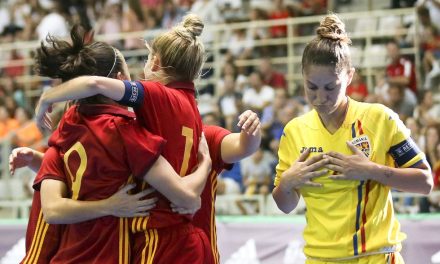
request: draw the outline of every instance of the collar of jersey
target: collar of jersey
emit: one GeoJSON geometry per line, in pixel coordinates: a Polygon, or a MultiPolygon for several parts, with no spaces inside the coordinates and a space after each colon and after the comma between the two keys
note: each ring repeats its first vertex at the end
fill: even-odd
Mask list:
{"type": "Polygon", "coordinates": [[[170,88],[177,89],[184,89],[189,90],[194,92],[195,91],[195,87],[193,82],[178,81],[175,81],[168,83],[166,86],[170,88]]]}
{"type": "Polygon", "coordinates": [[[355,114],[354,113],[356,107],[354,105],[358,103],[349,97],[347,95],[349,106],[348,104],[348,108],[346,116],[341,126],[334,134],[330,134],[330,132],[324,127],[316,110],[312,110],[313,114],[314,116],[315,114],[314,122],[311,124],[314,129],[317,129],[322,130],[326,133],[330,135],[335,135],[339,134],[339,132],[345,128],[346,128],[350,129],[353,122],[355,122],[357,118],[355,114]]]}

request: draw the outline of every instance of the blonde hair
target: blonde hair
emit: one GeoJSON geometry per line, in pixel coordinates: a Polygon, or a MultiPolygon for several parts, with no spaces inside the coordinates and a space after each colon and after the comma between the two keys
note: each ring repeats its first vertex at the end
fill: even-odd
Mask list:
{"type": "Polygon", "coordinates": [[[302,59],[302,66],[303,70],[311,65],[334,66],[336,72],[340,72],[344,69],[349,69],[352,67],[349,46],[352,43],[345,31],[345,25],[336,14],[330,14],[322,19],[319,26],[316,31],[317,36],[309,43],[307,45],[304,51],[302,59]]]}
{"type": "Polygon", "coordinates": [[[169,81],[192,81],[199,77],[205,58],[205,51],[204,46],[199,37],[203,31],[204,25],[200,18],[197,15],[189,14],[184,17],[182,22],[173,28],[171,30],[160,35],[153,40],[152,47],[152,53],[160,57],[161,67],[166,76],[162,76],[169,81]]]}

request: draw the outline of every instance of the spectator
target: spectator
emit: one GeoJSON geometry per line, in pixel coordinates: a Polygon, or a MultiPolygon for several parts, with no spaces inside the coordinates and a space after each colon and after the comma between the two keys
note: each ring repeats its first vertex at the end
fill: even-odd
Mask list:
{"type": "Polygon", "coordinates": [[[424,126],[428,126],[433,124],[440,123],[440,105],[438,104],[434,104],[434,98],[432,91],[422,91],[420,94],[419,99],[420,97],[419,103],[416,107],[414,111],[414,118],[415,118],[424,126]]]}
{"type": "Polygon", "coordinates": [[[254,44],[254,40],[252,35],[247,29],[243,28],[238,28],[240,29],[235,29],[232,31],[232,35],[229,37],[227,49],[229,54],[235,59],[246,59],[251,57],[252,55],[254,44]]]}
{"type": "Polygon", "coordinates": [[[287,83],[283,73],[278,72],[273,69],[272,64],[270,58],[266,57],[262,59],[261,60],[259,67],[259,71],[263,74],[264,78],[264,83],[269,86],[273,87],[275,89],[287,89],[287,83]]]}
{"type": "Polygon", "coordinates": [[[242,185],[241,167],[240,164],[242,162],[238,162],[233,165],[233,166],[231,170],[225,170],[221,173],[217,179],[218,183],[217,190],[217,194],[221,195],[224,194],[240,194],[242,191],[243,186],[242,185]]]}
{"type": "Polygon", "coordinates": [[[31,147],[40,151],[43,151],[43,141],[42,143],[43,136],[36,125],[35,121],[32,120],[30,112],[26,111],[24,108],[18,107],[15,113],[15,119],[17,120],[19,127],[16,131],[15,129],[12,139],[12,143],[13,147],[31,147]]]}
{"type": "MultiPolygon", "coordinates": [[[[287,8],[283,0],[275,0],[274,3],[274,8],[270,13],[269,11],[268,19],[270,20],[285,19],[289,17],[289,13],[287,8]]],[[[272,38],[283,38],[287,36],[287,27],[284,23],[279,25],[271,26],[270,29],[270,34],[272,38]]]]}
{"type": "Polygon", "coordinates": [[[266,106],[263,110],[262,113],[261,122],[262,130],[266,132],[267,131],[269,130],[276,121],[276,115],[277,111],[281,109],[287,104],[288,100],[287,90],[281,89],[277,89],[274,93],[274,98],[270,105],[266,106]]]}
{"type": "Polygon", "coordinates": [[[15,119],[11,118],[5,106],[1,105],[0,106],[0,139],[6,136],[12,131],[18,128],[19,124],[18,123],[15,119]]]}
{"type": "Polygon", "coordinates": [[[224,78],[224,93],[219,97],[218,101],[218,105],[219,111],[223,120],[224,120],[225,128],[231,131],[236,131],[237,129],[234,122],[237,118],[238,114],[242,112],[242,94],[236,91],[236,87],[234,77],[231,75],[226,75],[224,78]]]}
{"type": "Polygon", "coordinates": [[[391,85],[391,83],[388,89],[388,100],[386,104],[386,105],[398,114],[400,119],[403,121],[405,121],[407,117],[411,117],[413,114],[415,106],[411,101],[405,100],[405,90],[406,88],[396,85],[391,85]]]}
{"type": "Polygon", "coordinates": [[[246,76],[243,74],[239,73],[239,71],[234,62],[233,58],[232,58],[228,60],[227,59],[223,66],[219,80],[217,81],[216,88],[216,93],[219,94],[223,94],[224,91],[222,90],[224,87],[224,80],[225,76],[229,75],[233,76],[235,80],[236,90],[238,92],[242,93],[248,81],[246,76]]]}
{"type": "Polygon", "coordinates": [[[154,18],[155,22],[156,21],[157,25],[160,25],[160,21],[161,21],[164,14],[165,0],[139,0],[140,2],[142,11],[146,19],[150,18],[154,18]]]}
{"type": "MultiPolygon", "coordinates": [[[[427,160],[433,169],[433,173],[438,171],[438,165],[436,169],[434,166],[439,164],[440,160],[440,154],[438,150],[440,147],[440,124],[433,124],[435,125],[430,125],[426,128],[425,135],[426,142],[425,147],[425,152],[427,160]]],[[[430,213],[430,201],[425,197],[421,197],[420,202],[420,213],[430,213]]]]}
{"type": "Polygon", "coordinates": [[[165,0],[164,3],[164,11],[162,20],[161,25],[163,29],[167,29],[171,28],[179,23],[182,19],[184,15],[184,11],[177,5],[172,1],[174,0],[165,0]]]}
{"type": "Polygon", "coordinates": [[[12,78],[24,75],[25,71],[24,61],[24,57],[15,49],[14,49],[10,51],[10,53],[9,60],[7,61],[5,66],[3,70],[6,75],[12,78]]]}
{"type": "Polygon", "coordinates": [[[273,159],[269,153],[264,151],[261,148],[250,157],[242,161],[241,168],[241,172],[243,179],[243,184],[245,188],[245,194],[248,195],[261,194],[265,195],[269,193],[269,189],[270,185],[272,170],[270,165],[273,159]]]}
{"type": "MultiPolygon", "coordinates": [[[[191,7],[190,12],[195,14],[199,16],[206,25],[210,25],[217,24],[223,22],[223,18],[222,17],[218,6],[217,1],[205,0],[196,0],[191,7]]],[[[214,36],[211,32],[207,30],[206,34],[202,34],[202,39],[204,43],[210,43],[214,41],[214,36]]]]}
{"type": "Polygon", "coordinates": [[[36,29],[38,36],[38,40],[45,40],[46,36],[49,34],[53,36],[60,37],[67,37],[69,34],[68,24],[67,19],[63,16],[66,15],[62,13],[61,4],[56,1],[53,1],[51,7],[50,11],[44,16],[38,25],[36,29]]]}
{"type": "MultiPolygon", "coordinates": [[[[112,0],[107,2],[105,9],[103,14],[97,23],[96,27],[99,34],[108,35],[122,33],[122,4],[117,0],[112,0]]],[[[117,40],[111,39],[113,40],[107,40],[105,41],[116,48],[121,49],[122,45],[121,40],[117,39],[117,40]]]]}
{"type": "MultiPolygon", "coordinates": [[[[145,23],[145,19],[141,9],[140,4],[138,0],[129,0],[128,4],[124,3],[123,8],[125,10],[122,19],[122,32],[131,32],[142,31],[146,29],[145,23]]],[[[124,48],[127,50],[140,49],[145,47],[144,43],[138,38],[125,38],[124,44],[124,48]]]]}
{"type": "Polygon", "coordinates": [[[438,28],[440,28],[440,1],[438,0],[419,0],[418,2],[417,0],[416,6],[422,6],[426,7],[429,11],[431,19],[434,25],[438,28]]]}
{"type": "Polygon", "coordinates": [[[417,95],[417,90],[416,83],[414,66],[412,62],[402,57],[400,53],[400,49],[397,43],[393,39],[386,44],[387,54],[391,61],[391,63],[387,65],[386,71],[386,75],[387,81],[390,85],[397,85],[410,88],[413,93],[417,95]]]}
{"type": "Polygon", "coordinates": [[[354,100],[364,102],[368,95],[368,90],[367,86],[364,81],[360,72],[356,71],[354,74],[351,84],[347,87],[347,95],[354,99],[354,100]]]}
{"type": "Polygon", "coordinates": [[[425,147],[425,140],[424,136],[422,132],[422,127],[418,121],[419,120],[414,117],[408,117],[406,120],[405,124],[408,129],[410,129],[411,133],[411,136],[416,144],[422,149],[426,148],[425,147]]]}
{"type": "Polygon", "coordinates": [[[244,91],[243,96],[243,104],[246,109],[250,109],[257,113],[261,114],[262,110],[273,101],[274,97],[274,89],[271,87],[264,84],[263,79],[263,75],[259,72],[253,72],[249,77],[249,87],[244,91]]]}
{"type": "Polygon", "coordinates": [[[424,88],[427,90],[434,90],[435,86],[440,84],[440,62],[439,58],[436,58],[434,53],[430,51],[426,51],[423,58],[423,62],[425,73],[425,77],[424,88]]]}

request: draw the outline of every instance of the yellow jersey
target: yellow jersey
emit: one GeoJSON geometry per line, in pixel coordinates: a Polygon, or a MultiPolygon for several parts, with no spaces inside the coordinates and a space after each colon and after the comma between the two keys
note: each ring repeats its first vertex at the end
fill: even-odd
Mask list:
{"type": "MultiPolygon", "coordinates": [[[[305,242],[304,252],[309,258],[327,260],[341,260],[355,258],[367,255],[397,252],[401,250],[401,241],[405,239],[406,235],[400,231],[400,226],[394,214],[390,187],[371,180],[360,181],[352,180],[333,180],[327,177],[334,172],[330,171],[327,175],[316,178],[312,181],[324,184],[322,188],[304,186],[299,191],[305,201],[307,210],[306,215],[307,224],[303,234],[305,242]]],[[[394,112],[385,106],[378,104],[370,104],[357,102],[349,98],[349,103],[345,120],[339,129],[333,134],[329,133],[322,123],[317,112],[313,110],[290,121],[284,129],[279,148],[279,163],[276,168],[275,187],[279,184],[282,173],[292,165],[306,148],[312,149],[309,157],[322,153],[333,151],[348,155],[353,154],[345,142],[350,141],[375,163],[393,167],[410,167],[422,162],[425,156],[414,143],[410,137],[410,132],[394,112]]]]}

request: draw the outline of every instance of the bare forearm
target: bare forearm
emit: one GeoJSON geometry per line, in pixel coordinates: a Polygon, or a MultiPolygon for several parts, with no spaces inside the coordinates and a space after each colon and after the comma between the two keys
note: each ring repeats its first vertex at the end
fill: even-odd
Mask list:
{"type": "Polygon", "coordinates": [[[287,214],[289,213],[296,208],[297,205],[300,198],[300,196],[296,190],[292,188],[293,189],[284,188],[280,185],[276,187],[275,187],[272,193],[272,195],[277,205],[280,210],[287,214]]]}
{"type": "Polygon", "coordinates": [[[195,172],[185,177],[182,177],[178,175],[167,161],[161,155],[147,173],[143,179],[150,184],[155,189],[162,194],[172,203],[180,207],[191,209],[195,207],[195,205],[199,204],[200,195],[203,189],[208,173],[209,173],[211,161],[209,160],[204,160],[195,172]]]}
{"type": "Polygon", "coordinates": [[[199,197],[202,193],[206,183],[207,178],[206,176],[207,174],[209,178],[208,172],[209,174],[210,172],[211,165],[207,162],[202,162],[199,166],[199,167],[194,173],[190,175],[192,177],[183,177],[182,180],[186,188],[194,193],[196,197],[199,197]]]}
{"type": "Polygon", "coordinates": [[[229,163],[234,163],[239,161],[244,158],[249,156],[253,153],[259,148],[261,141],[261,133],[259,129],[256,135],[250,135],[245,132],[231,134],[225,137],[222,143],[221,150],[222,158],[224,162],[229,163]]]}
{"type": "Polygon", "coordinates": [[[372,171],[372,175],[371,179],[401,191],[411,192],[425,194],[429,194],[432,189],[433,183],[431,173],[429,169],[409,168],[393,168],[382,165],[376,165],[372,171]]]}
{"type": "Polygon", "coordinates": [[[85,98],[99,94],[101,94],[114,100],[118,100],[122,99],[124,91],[124,86],[122,82],[118,80],[103,77],[95,76],[83,76],[71,80],[66,82],[43,93],[41,100],[43,103],[50,104],[63,101],[74,100],[85,98]]]}
{"type": "Polygon", "coordinates": [[[106,205],[105,200],[95,201],[79,201],[66,198],[61,198],[53,201],[46,206],[42,206],[44,218],[48,224],[71,224],[85,221],[90,220],[109,215],[111,214],[106,205]]]}

